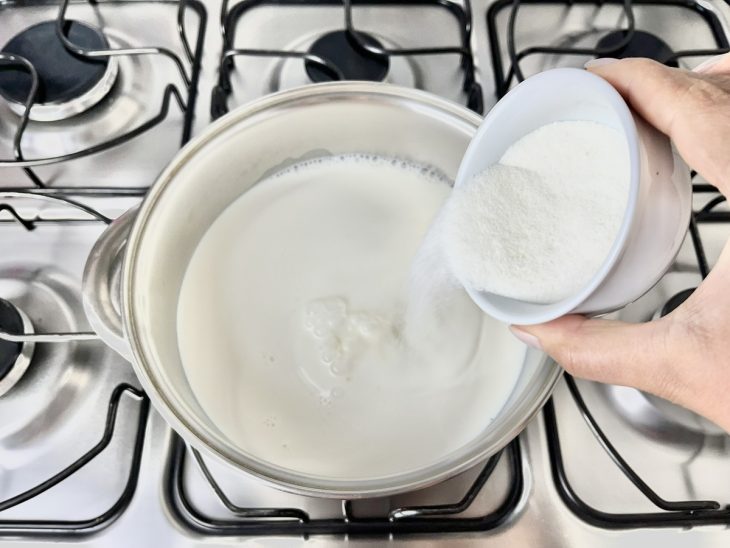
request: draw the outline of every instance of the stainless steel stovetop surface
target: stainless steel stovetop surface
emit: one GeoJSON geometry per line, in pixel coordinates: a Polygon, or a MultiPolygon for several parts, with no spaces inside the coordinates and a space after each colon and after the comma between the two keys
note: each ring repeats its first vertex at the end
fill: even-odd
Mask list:
{"type": "MultiPolygon", "coordinates": [[[[550,413],[541,413],[519,438],[518,472],[506,452],[468,509],[454,518],[475,518],[496,513],[507,497],[515,496],[504,520],[489,531],[364,537],[348,536],[216,535],[186,526],[173,487],[179,476],[192,511],[207,515],[211,522],[225,525],[236,517],[216,496],[191,452],[184,449],[154,409],[143,424],[145,407],[133,388],[138,386],[131,366],[94,341],[60,345],[38,344],[34,356],[36,363],[0,401],[0,501],[6,500],[56,474],[98,443],[111,423],[110,443],[77,472],[36,498],[0,513],[0,546],[45,546],[51,543],[105,547],[128,546],[326,546],[382,544],[425,547],[518,546],[727,546],[730,540],[727,524],[613,529],[594,524],[569,509],[555,485],[553,469],[555,448],[550,446],[550,413]],[[38,533],[36,520],[91,520],[103,514],[121,498],[123,507],[110,518],[87,524],[89,534],[68,538],[61,532],[38,533]],[[7,520],[25,521],[9,530],[1,525],[7,520]],[[110,402],[119,401],[115,416],[109,413],[110,402]]],[[[667,500],[716,500],[725,505],[730,477],[730,436],[700,432],[704,424],[682,429],[656,403],[634,390],[577,381],[581,395],[610,440],[647,484],[667,500]]],[[[29,232],[0,210],[0,253],[0,295],[25,309],[38,331],[88,330],[78,303],[78,291],[85,257],[104,225],[69,207],[31,198],[0,196],[0,204],[11,203],[23,218],[78,218],[78,222],[43,223],[29,232]]],[[[90,112],[53,126],[31,122],[23,142],[26,158],[63,154],[129,130],[157,113],[166,83],[185,89],[178,70],[168,57],[149,55],[120,60],[120,79],[108,97],[90,112]]],[[[614,464],[592,435],[563,380],[554,395],[554,411],[565,473],[578,498],[604,513],[641,513],[657,511],[614,464]]],[[[124,144],[103,153],[35,170],[49,185],[133,189],[148,186],[179,147],[185,125],[184,114],[173,105],[162,124],[124,144]]],[[[105,30],[113,47],[161,46],[186,59],[176,31],[176,3],[135,1],[71,4],[68,14],[105,30]]],[[[337,4],[308,7],[263,2],[240,15],[233,44],[235,48],[306,48],[320,33],[342,27],[343,9],[337,4]]],[[[523,4],[515,31],[520,48],[538,45],[585,45],[623,22],[620,5],[523,4]]],[[[394,4],[353,8],[356,28],[370,32],[388,48],[436,47],[458,43],[460,30],[452,13],[440,5],[401,8],[394,4]]],[[[722,1],[701,1],[701,10],[635,2],[636,25],[660,36],[676,50],[711,48],[715,38],[698,12],[716,12],[727,36],[730,8],[722,1]]],[[[311,518],[342,518],[343,503],[304,498],[279,492],[207,458],[206,468],[233,504],[240,507],[280,507],[304,509],[311,518]]],[[[231,107],[266,93],[308,82],[302,60],[247,56],[236,58],[227,105],[231,107]]],[[[393,59],[387,81],[422,87],[464,104],[468,100],[456,54],[443,54],[414,61],[406,56],[393,59]]],[[[483,468],[479,467],[423,492],[353,503],[351,517],[383,516],[393,509],[459,501],[483,468]]],[[[646,321],[670,296],[701,281],[692,240],[688,236],[674,268],[655,289],[620,314],[631,321],[646,321]]],[[[216,83],[222,44],[219,29],[220,1],[206,1],[207,22],[193,135],[210,123],[211,92],[216,83]]],[[[497,101],[486,16],[491,0],[474,0],[472,47],[485,111],[497,101]]],[[[29,24],[56,17],[57,3],[0,2],[0,45],[29,24]]],[[[730,231],[730,224],[709,223],[698,226],[709,263],[714,263],[730,231]]],[[[521,66],[526,75],[557,65],[580,66],[588,57],[539,55],[526,57],[521,66]]],[[[0,158],[11,158],[16,117],[0,99],[0,158]]],[[[139,197],[84,197],[85,202],[113,217],[138,201],[139,197]]],[[[19,168],[0,168],[0,192],[29,182],[19,168]]],[[[509,12],[505,7],[495,15],[503,66],[508,66],[506,34],[509,12]]],[[[200,18],[190,11],[183,20],[187,31],[194,38],[200,18]]],[[[696,194],[696,210],[715,195],[696,194]]],[[[704,58],[681,58],[680,64],[691,68],[704,58]]]]}

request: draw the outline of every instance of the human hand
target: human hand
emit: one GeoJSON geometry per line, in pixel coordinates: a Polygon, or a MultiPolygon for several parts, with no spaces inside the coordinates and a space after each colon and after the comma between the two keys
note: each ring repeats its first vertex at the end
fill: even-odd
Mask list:
{"type": "MultiPolygon", "coordinates": [[[[665,317],[648,323],[636,324],[571,315],[540,325],[511,327],[513,333],[525,343],[543,349],[573,375],[591,380],[635,387],[677,403],[706,417],[730,432],[730,244],[726,244],[717,263],[708,276],[683,304],[665,317]]],[[[587,69],[610,82],[643,118],[671,138],[684,160],[726,197],[730,197],[730,53],[698,67],[695,72],[670,68],[646,59],[598,60],[587,65],[587,69]]]]}

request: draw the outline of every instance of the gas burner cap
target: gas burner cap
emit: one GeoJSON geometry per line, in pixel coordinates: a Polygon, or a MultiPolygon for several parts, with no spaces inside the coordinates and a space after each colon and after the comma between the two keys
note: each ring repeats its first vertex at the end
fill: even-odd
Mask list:
{"type": "MultiPolygon", "coordinates": [[[[0,397],[13,387],[25,372],[29,364],[34,348],[34,343],[27,343],[13,342],[0,339],[0,397]]],[[[32,327],[28,318],[20,310],[7,300],[0,298],[0,330],[10,333],[32,333],[32,327]]]]}
{"type": "MultiPolygon", "coordinates": [[[[56,33],[56,21],[46,21],[28,28],[10,40],[2,49],[2,53],[10,53],[23,57],[31,63],[39,74],[39,88],[35,103],[30,112],[30,119],[38,121],[56,121],[68,118],[87,110],[99,102],[111,89],[116,79],[118,67],[115,57],[91,59],[74,55],[66,49],[56,33]]],[[[9,103],[12,110],[21,116],[24,111],[24,104],[31,87],[31,76],[25,70],[0,71],[0,93],[9,103]]],[[[77,21],[66,21],[65,33],[69,40],[83,48],[96,49],[109,49],[109,44],[102,31],[77,21]]]]}
{"type": "MultiPolygon", "coordinates": [[[[390,65],[389,57],[363,51],[346,30],[337,30],[323,35],[314,42],[309,50],[310,54],[316,55],[329,61],[339,69],[347,80],[383,81],[388,73],[390,65]]],[[[314,83],[336,80],[335,76],[312,61],[305,61],[305,67],[308,75],[314,83]]],[[[361,41],[370,46],[383,49],[383,45],[371,35],[358,31],[361,41]]]]}
{"type": "Polygon", "coordinates": [[[660,314],[661,317],[666,316],[677,308],[682,304],[692,295],[696,288],[689,288],[691,289],[686,289],[679,292],[669,299],[662,308],[660,314]]]}
{"type": "MultiPolygon", "coordinates": [[[[612,53],[605,55],[611,57],[622,58],[645,57],[650,58],[673,67],[678,67],[678,62],[674,60],[667,62],[674,54],[671,48],[662,40],[658,37],[650,33],[636,29],[627,45],[612,53]]],[[[619,44],[626,36],[628,31],[624,30],[617,30],[608,33],[599,40],[596,47],[600,49],[609,49],[619,44]]]]}
{"type": "Polygon", "coordinates": [[[691,294],[695,291],[695,288],[688,288],[677,293],[667,300],[665,304],[654,314],[653,319],[657,319],[665,316],[672,312],[687,300],[691,294]]]}

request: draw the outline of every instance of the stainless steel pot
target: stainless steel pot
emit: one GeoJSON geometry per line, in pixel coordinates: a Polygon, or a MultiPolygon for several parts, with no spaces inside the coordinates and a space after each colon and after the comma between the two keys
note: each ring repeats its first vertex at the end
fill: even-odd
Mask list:
{"type": "Polygon", "coordinates": [[[345,498],[384,496],[425,487],[471,467],[501,449],[518,434],[548,398],[562,370],[540,352],[528,350],[525,358],[517,385],[504,408],[476,439],[435,464],[384,479],[343,481],[305,475],[279,468],[233,445],[213,424],[199,405],[188,384],[178,350],[176,323],[178,295],[188,262],[203,234],[228,205],[267,175],[301,160],[324,155],[357,152],[392,156],[435,166],[453,179],[465,150],[482,119],[467,109],[427,93],[381,84],[352,82],[309,86],[272,95],[237,109],[215,123],[181,151],[159,177],[138,211],[129,211],[113,223],[97,243],[88,260],[84,282],[85,304],[91,324],[108,344],[132,362],[142,384],[160,413],[187,442],[204,452],[286,490],[309,495],[345,498]]]}

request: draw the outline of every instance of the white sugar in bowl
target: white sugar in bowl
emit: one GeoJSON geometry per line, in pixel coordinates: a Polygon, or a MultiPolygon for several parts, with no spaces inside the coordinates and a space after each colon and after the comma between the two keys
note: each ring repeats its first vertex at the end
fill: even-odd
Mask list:
{"type": "Polygon", "coordinates": [[[622,132],[628,146],[630,173],[629,195],[624,216],[617,235],[603,263],[587,285],[578,288],[569,297],[550,303],[528,302],[465,286],[472,299],[486,313],[503,322],[519,325],[543,323],[571,313],[596,315],[616,310],[639,298],[656,284],[671,265],[686,235],[691,213],[691,185],[689,169],[673,148],[668,138],[651,126],[632,110],[616,90],[600,77],[582,69],[562,68],[543,72],[529,78],[510,91],[487,115],[465,153],[454,185],[459,186],[497,162],[512,144],[540,127],[554,122],[584,120],[603,124],[622,132]]]}

